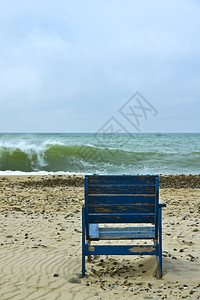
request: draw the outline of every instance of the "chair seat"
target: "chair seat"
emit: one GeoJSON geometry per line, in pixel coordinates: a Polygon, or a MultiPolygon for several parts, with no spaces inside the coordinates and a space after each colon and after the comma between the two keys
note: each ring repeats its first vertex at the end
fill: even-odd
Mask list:
{"type": "Polygon", "coordinates": [[[111,240],[132,239],[154,239],[155,237],[155,227],[104,227],[98,227],[98,224],[90,224],[90,226],[89,235],[91,240],[111,240]]]}

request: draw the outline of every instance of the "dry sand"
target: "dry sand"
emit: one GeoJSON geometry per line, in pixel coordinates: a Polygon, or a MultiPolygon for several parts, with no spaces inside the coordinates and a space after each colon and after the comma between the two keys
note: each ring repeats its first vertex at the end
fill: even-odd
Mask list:
{"type": "Polygon", "coordinates": [[[166,176],[161,177],[160,200],[167,204],[167,208],[163,209],[163,264],[164,274],[162,280],[158,280],[153,276],[156,265],[155,257],[144,256],[98,257],[90,263],[86,261],[87,276],[80,279],[81,271],[81,207],[84,197],[83,184],[83,178],[72,176],[49,176],[0,176],[0,228],[0,300],[11,299],[62,299],[66,300],[79,299],[200,299],[200,233],[199,222],[200,202],[199,177],[187,176],[178,177],[166,176]]]}

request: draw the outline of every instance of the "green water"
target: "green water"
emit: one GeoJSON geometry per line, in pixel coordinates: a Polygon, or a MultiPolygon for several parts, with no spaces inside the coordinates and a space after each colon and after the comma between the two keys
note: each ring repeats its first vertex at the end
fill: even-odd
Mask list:
{"type": "Polygon", "coordinates": [[[0,174],[18,174],[31,173],[44,174],[49,173],[72,174],[91,174],[95,173],[102,174],[200,174],[200,134],[139,134],[141,133],[129,134],[124,133],[118,134],[89,134],[81,133],[51,134],[0,134],[0,174]]]}

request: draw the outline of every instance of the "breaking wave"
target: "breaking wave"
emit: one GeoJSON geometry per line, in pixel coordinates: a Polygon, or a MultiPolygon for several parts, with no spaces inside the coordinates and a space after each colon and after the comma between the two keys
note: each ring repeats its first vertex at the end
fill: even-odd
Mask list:
{"type": "Polygon", "coordinates": [[[185,153],[170,152],[164,151],[158,147],[157,151],[153,150],[143,151],[132,151],[129,149],[119,149],[116,147],[105,148],[96,146],[91,143],[79,144],[73,144],[67,145],[61,141],[47,141],[31,143],[24,140],[18,141],[0,141],[0,171],[43,172],[61,172],[79,174],[91,173],[114,174],[142,174],[146,173],[153,174],[199,174],[200,166],[200,152],[196,151],[185,153]]]}

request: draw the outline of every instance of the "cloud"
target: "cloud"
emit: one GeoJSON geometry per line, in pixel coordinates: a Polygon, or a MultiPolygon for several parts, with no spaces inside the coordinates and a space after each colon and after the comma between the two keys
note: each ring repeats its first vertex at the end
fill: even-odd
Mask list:
{"type": "MultiPolygon", "coordinates": [[[[191,105],[199,109],[199,84],[200,74],[198,66],[200,62],[199,54],[200,48],[199,32],[200,22],[199,16],[200,6],[198,2],[184,1],[126,1],[62,1],[58,3],[54,1],[13,1],[1,3],[0,20],[0,84],[1,88],[0,99],[2,112],[12,115],[13,122],[4,126],[2,121],[1,130],[22,130],[27,124],[20,116],[23,112],[29,116],[30,121],[37,114],[39,118],[46,118],[47,122],[40,124],[42,131],[48,130],[49,118],[55,115],[55,131],[64,130],[60,120],[66,116],[66,132],[69,124],[73,124],[73,119],[79,119],[80,124],[76,124],[76,129],[87,131],[97,123],[109,116],[127,99],[138,90],[159,107],[161,115],[166,116],[171,120],[175,118],[170,112],[171,108],[182,110],[183,106],[181,126],[184,132],[184,118],[191,105]]],[[[32,121],[33,131],[36,125],[32,121]]]]}

